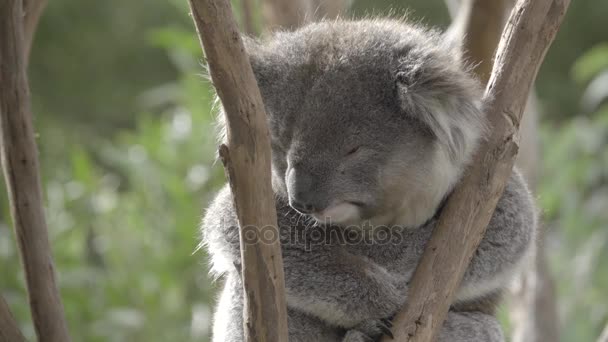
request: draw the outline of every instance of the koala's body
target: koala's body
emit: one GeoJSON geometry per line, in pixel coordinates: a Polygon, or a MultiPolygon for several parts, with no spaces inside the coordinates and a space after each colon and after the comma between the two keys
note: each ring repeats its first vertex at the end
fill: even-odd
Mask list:
{"type": "MultiPolygon", "coordinates": [[[[463,172],[484,132],[484,118],[480,109],[482,93],[478,84],[459,60],[458,50],[440,34],[394,20],[317,22],[294,32],[280,32],[263,41],[246,40],[246,46],[267,111],[271,134],[273,182],[285,272],[290,342],[348,342],[377,340],[383,333],[390,333],[390,320],[407,300],[409,281],[435,225],[438,211],[463,172]]],[[[529,258],[535,243],[535,210],[527,187],[518,173],[514,172],[492,218],[486,233],[467,270],[454,303],[440,332],[439,341],[503,341],[502,331],[491,310],[503,288],[529,258]]],[[[213,342],[235,342],[243,340],[242,311],[242,287],[240,277],[239,230],[230,190],[226,186],[217,196],[206,213],[203,223],[203,240],[211,257],[212,273],[223,278],[224,286],[214,317],[213,342]]]]}

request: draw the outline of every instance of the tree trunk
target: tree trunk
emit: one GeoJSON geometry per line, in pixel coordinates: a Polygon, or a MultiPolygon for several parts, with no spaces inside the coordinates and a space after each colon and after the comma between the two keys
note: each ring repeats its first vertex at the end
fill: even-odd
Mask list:
{"type": "MultiPolygon", "coordinates": [[[[546,260],[542,233],[537,248],[533,257],[534,263],[524,270],[515,280],[511,290],[511,297],[509,303],[509,310],[513,331],[513,342],[523,342],[558,341],[558,320],[555,304],[554,284],[546,260]]],[[[463,48],[468,61],[476,65],[476,73],[483,82],[487,82],[495,51],[508,14],[513,6],[513,0],[447,0],[446,2],[454,19],[449,31],[454,39],[464,39],[463,48]]],[[[527,103],[520,133],[521,139],[521,147],[516,163],[533,192],[536,188],[539,164],[539,152],[538,129],[539,108],[536,96],[532,90],[527,103]]]]}
{"type": "MultiPolygon", "coordinates": [[[[517,134],[528,95],[542,61],[555,36],[570,0],[521,0],[514,8],[498,48],[497,58],[486,91],[484,103],[493,132],[476,153],[462,180],[456,187],[441,213],[436,227],[410,283],[408,302],[395,319],[393,331],[396,341],[433,341],[444,320],[466,268],[483,235],[507,180],[511,175],[518,149],[517,134]]],[[[384,341],[390,340],[385,336],[384,341]]]]}
{"type": "Polygon", "coordinates": [[[44,214],[38,159],[38,152],[35,142],[26,71],[26,51],[29,44],[25,39],[31,39],[35,25],[33,18],[28,25],[32,31],[25,37],[23,15],[23,5],[21,0],[4,0],[0,5],[0,87],[0,115],[2,164],[8,191],[12,218],[24,269],[33,321],[39,341],[64,342],[69,341],[63,308],[55,280],[55,273],[44,214]]]}
{"type": "Polygon", "coordinates": [[[208,64],[213,84],[222,103],[227,125],[227,145],[220,146],[220,153],[232,191],[240,229],[240,236],[242,265],[241,269],[244,291],[244,332],[246,341],[285,342],[288,338],[284,275],[274,197],[271,185],[271,161],[270,141],[264,105],[246,53],[228,0],[189,0],[191,11],[208,64]],[[267,240],[268,232],[275,238],[267,240]]]}

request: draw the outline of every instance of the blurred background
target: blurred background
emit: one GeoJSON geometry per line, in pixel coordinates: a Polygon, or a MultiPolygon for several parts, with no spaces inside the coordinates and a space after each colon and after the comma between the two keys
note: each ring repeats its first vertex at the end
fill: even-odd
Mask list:
{"type": "MultiPolygon", "coordinates": [[[[214,162],[216,147],[211,85],[202,77],[202,56],[185,0],[149,1],[144,2],[113,0],[99,1],[51,0],[43,13],[32,49],[29,68],[34,115],[43,176],[49,232],[70,331],[74,341],[208,341],[216,286],[208,276],[205,252],[194,252],[198,241],[198,226],[204,207],[224,181],[222,166],[214,162]]],[[[562,341],[595,341],[608,321],[608,127],[608,1],[576,0],[571,4],[567,17],[542,67],[536,84],[540,125],[532,134],[540,141],[540,153],[535,157],[537,177],[536,193],[546,231],[543,244],[555,288],[555,305],[559,321],[554,323],[562,341]]],[[[34,339],[20,263],[11,227],[4,182],[0,184],[0,289],[30,340],[34,339]]],[[[358,0],[345,4],[347,16],[401,16],[407,9],[411,18],[444,29],[451,20],[446,6],[441,0],[358,0]]],[[[250,1],[251,15],[244,15],[242,0],[232,2],[235,12],[248,32],[262,32],[265,24],[260,2],[250,1]]],[[[514,329],[507,304],[500,312],[507,331],[514,329]]]]}

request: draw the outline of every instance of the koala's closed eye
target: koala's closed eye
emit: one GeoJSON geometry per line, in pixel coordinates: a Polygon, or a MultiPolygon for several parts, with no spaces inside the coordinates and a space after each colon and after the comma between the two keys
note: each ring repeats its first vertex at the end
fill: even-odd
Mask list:
{"type": "Polygon", "coordinates": [[[347,153],[346,151],[345,156],[350,156],[355,154],[361,150],[361,146],[359,145],[354,147],[353,147],[347,150],[347,153]]]}

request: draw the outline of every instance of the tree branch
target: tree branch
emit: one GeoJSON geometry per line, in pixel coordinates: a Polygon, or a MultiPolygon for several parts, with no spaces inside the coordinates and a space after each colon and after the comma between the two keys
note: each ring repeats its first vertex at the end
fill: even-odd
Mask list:
{"type": "Polygon", "coordinates": [[[462,48],[465,59],[475,65],[474,71],[477,75],[482,83],[486,84],[489,80],[493,64],[493,58],[500,39],[502,31],[508,15],[513,5],[514,0],[462,0],[459,7],[453,23],[450,28],[451,33],[463,40],[462,48]]]}
{"type": "MultiPolygon", "coordinates": [[[[555,306],[554,282],[548,268],[543,241],[545,237],[541,231],[533,258],[535,262],[525,269],[515,280],[510,289],[509,311],[512,327],[512,342],[518,342],[559,341],[558,326],[559,322],[555,306]]],[[[485,83],[489,78],[495,51],[500,39],[500,33],[514,4],[514,0],[445,0],[454,19],[449,31],[453,38],[463,39],[463,48],[467,62],[472,63],[477,66],[474,70],[480,80],[485,83]]],[[[539,109],[534,91],[532,91],[527,103],[520,131],[521,148],[517,157],[516,164],[522,173],[532,191],[534,192],[538,176],[539,153],[538,128],[539,109]]]]}
{"type": "Polygon", "coordinates": [[[314,13],[314,9],[310,0],[263,0],[263,14],[266,28],[272,31],[278,29],[283,29],[292,30],[311,20],[311,17],[314,13]]]}
{"type": "Polygon", "coordinates": [[[34,35],[41,15],[43,11],[46,6],[47,2],[46,0],[23,0],[24,20],[24,27],[25,53],[26,62],[28,61],[31,49],[33,42],[34,35]]]}
{"type": "Polygon", "coordinates": [[[0,296],[0,342],[26,342],[25,338],[22,334],[18,327],[17,323],[14,318],[12,314],[8,305],[2,296],[0,296]]]}
{"type": "Polygon", "coordinates": [[[54,268],[44,215],[38,160],[38,151],[35,143],[30,104],[28,83],[26,73],[26,47],[23,17],[23,5],[21,0],[3,0],[0,6],[0,98],[1,153],[3,169],[8,190],[14,227],[24,268],[32,316],[38,338],[42,341],[52,341],[65,342],[70,340],[68,335],[63,308],[55,280],[54,268]]]}
{"type": "MultiPolygon", "coordinates": [[[[518,148],[517,133],[528,94],[545,54],[554,38],[568,6],[570,0],[520,0],[512,12],[499,45],[495,65],[486,90],[484,104],[493,133],[481,144],[463,178],[449,198],[412,279],[407,305],[395,318],[393,332],[396,341],[433,341],[439,332],[463,275],[483,235],[513,167],[518,148]]],[[[385,337],[382,341],[390,341],[385,337]]]]}
{"type": "Polygon", "coordinates": [[[253,10],[251,0],[241,0],[241,4],[242,20],[244,30],[247,34],[252,36],[256,34],[253,16],[253,10]]]}
{"type": "Polygon", "coordinates": [[[285,296],[284,273],[277,224],[275,204],[270,177],[270,142],[264,105],[230,7],[230,0],[189,0],[193,18],[207,59],[212,80],[223,105],[227,124],[227,145],[220,146],[220,153],[230,182],[240,227],[241,255],[245,305],[244,328],[246,341],[287,342],[287,320],[285,296]],[[275,237],[272,241],[260,240],[262,231],[275,237]],[[244,228],[255,236],[244,235],[244,228]]]}
{"type": "Polygon", "coordinates": [[[348,0],[263,0],[263,13],[267,28],[271,30],[282,29],[293,30],[309,22],[320,19],[329,18],[336,18],[345,12],[348,6],[348,0]]]}

